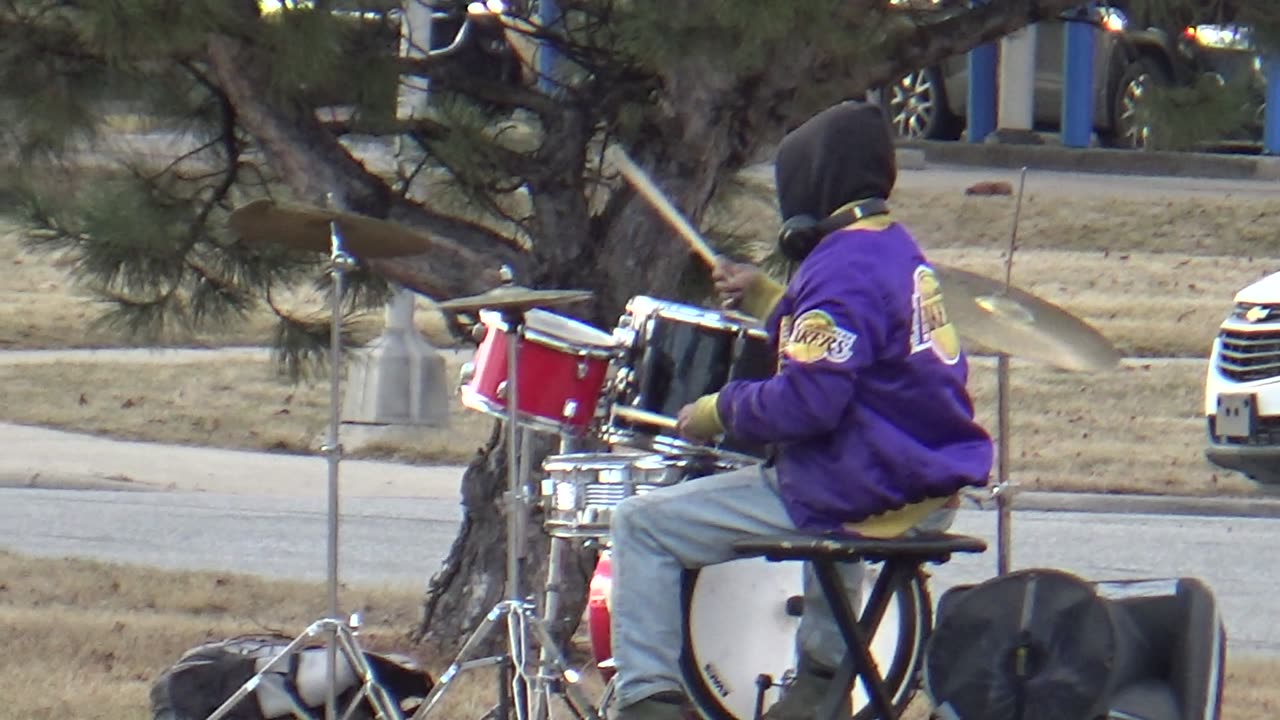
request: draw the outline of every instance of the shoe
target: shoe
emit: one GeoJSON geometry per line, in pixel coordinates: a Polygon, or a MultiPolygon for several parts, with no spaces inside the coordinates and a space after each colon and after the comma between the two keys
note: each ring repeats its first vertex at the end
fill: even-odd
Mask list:
{"type": "Polygon", "coordinates": [[[634,703],[617,709],[613,716],[613,720],[683,720],[687,717],[685,698],[679,692],[661,692],[642,699],[634,703]]]}
{"type": "MultiPolygon", "coordinates": [[[[833,670],[823,668],[802,657],[794,681],[783,689],[781,696],[762,716],[762,720],[813,720],[817,715],[831,688],[834,674],[833,670]]],[[[835,718],[850,718],[852,714],[852,705],[850,697],[845,696],[835,718]]]]}

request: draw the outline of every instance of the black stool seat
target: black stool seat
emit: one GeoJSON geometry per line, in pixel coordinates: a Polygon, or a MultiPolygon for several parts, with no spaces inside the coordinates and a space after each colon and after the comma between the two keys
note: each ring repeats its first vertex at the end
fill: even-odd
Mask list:
{"type": "Polygon", "coordinates": [[[850,696],[857,676],[863,680],[874,716],[883,720],[897,720],[900,711],[894,706],[885,680],[870,651],[870,641],[883,618],[893,591],[914,577],[923,563],[946,563],[954,553],[982,553],[988,545],[981,539],[964,535],[941,534],[910,538],[880,539],[848,536],[794,533],[785,535],[758,537],[734,543],[733,549],[741,558],[762,556],[771,561],[806,561],[811,563],[825,597],[831,608],[847,651],[833,678],[831,691],[814,713],[823,720],[838,720],[842,700],[850,696]],[[837,575],[837,565],[854,562],[884,562],[861,613],[856,612],[837,575]]]}
{"type": "Polygon", "coordinates": [[[763,556],[772,561],[830,559],[838,562],[860,560],[875,562],[898,560],[919,564],[927,562],[941,563],[948,561],[952,553],[982,553],[988,548],[984,540],[975,537],[952,534],[933,535],[914,538],[877,539],[860,537],[795,533],[784,535],[759,537],[736,542],[733,549],[743,557],[763,556]]]}

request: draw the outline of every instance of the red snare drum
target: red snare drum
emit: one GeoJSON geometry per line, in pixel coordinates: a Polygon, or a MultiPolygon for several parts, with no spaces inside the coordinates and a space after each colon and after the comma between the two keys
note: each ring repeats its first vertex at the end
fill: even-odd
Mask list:
{"type": "MultiPolygon", "coordinates": [[[[612,357],[616,354],[616,342],[611,335],[574,320],[534,308],[526,312],[524,328],[517,342],[517,408],[520,420],[534,427],[558,433],[581,434],[595,418],[612,357]]],[[[507,356],[510,328],[499,312],[484,311],[479,314],[487,332],[475,355],[474,361],[464,371],[465,382],[460,391],[463,406],[506,419],[508,411],[506,397],[508,378],[507,356]]]]}

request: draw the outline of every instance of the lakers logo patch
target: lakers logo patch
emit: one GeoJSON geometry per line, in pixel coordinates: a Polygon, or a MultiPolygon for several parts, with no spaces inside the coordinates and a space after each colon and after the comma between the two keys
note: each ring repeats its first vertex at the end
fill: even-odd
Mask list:
{"type": "Polygon", "coordinates": [[[840,363],[851,359],[857,335],[838,326],[835,321],[828,313],[816,310],[812,310],[801,315],[792,322],[787,323],[788,329],[783,354],[793,361],[804,363],[813,363],[823,360],[840,363]]]}
{"type": "Polygon", "coordinates": [[[958,361],[960,354],[960,344],[957,332],[947,317],[940,283],[934,270],[926,265],[920,265],[914,272],[914,290],[912,300],[912,318],[911,353],[931,350],[941,360],[947,364],[953,364],[958,361]]]}

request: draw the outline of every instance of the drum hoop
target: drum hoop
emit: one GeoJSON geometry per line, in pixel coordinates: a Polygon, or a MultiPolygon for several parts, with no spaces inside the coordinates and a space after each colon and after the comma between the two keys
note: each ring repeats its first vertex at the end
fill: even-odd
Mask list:
{"type": "Polygon", "coordinates": [[[674,436],[659,434],[650,435],[614,426],[611,419],[609,425],[601,430],[601,437],[608,443],[651,450],[658,454],[677,454],[685,456],[697,455],[731,463],[736,467],[741,467],[763,463],[766,459],[721,448],[693,443],[674,436]]]}
{"type": "MultiPolygon", "coordinates": [[[[570,473],[579,471],[627,469],[633,468],[642,471],[653,471],[685,468],[694,463],[699,458],[689,453],[680,453],[675,456],[656,452],[626,453],[605,453],[578,453],[549,456],[543,463],[543,471],[550,473],[570,473]]],[[[703,452],[698,455],[704,457],[710,454],[703,452]]]]}
{"type": "Polygon", "coordinates": [[[660,459],[660,455],[649,453],[632,455],[607,453],[576,453],[550,456],[543,462],[543,469],[548,472],[568,472],[597,469],[604,470],[635,467],[640,465],[640,461],[660,459]]]}
{"type": "MultiPolygon", "coordinates": [[[[526,313],[526,320],[521,329],[521,337],[542,346],[574,356],[608,359],[613,357],[619,353],[618,341],[611,335],[591,326],[576,320],[533,308],[526,313]],[[583,330],[598,336],[598,341],[581,341],[555,334],[549,330],[536,328],[535,323],[546,317],[553,317],[576,330],[583,330]],[[535,322],[529,322],[531,317],[535,322]]],[[[485,325],[506,332],[510,332],[510,327],[497,311],[481,311],[481,319],[485,325]]]]}
{"type": "MultiPolygon", "coordinates": [[[[628,302],[628,309],[647,327],[652,324],[652,318],[663,318],[714,330],[755,334],[767,339],[767,334],[756,319],[749,316],[731,311],[716,310],[643,296],[638,296],[628,302]],[[647,307],[632,308],[632,304],[638,300],[645,301],[639,304],[649,303],[647,307]]],[[[645,332],[646,340],[651,333],[645,332]]]]}
{"type": "MultiPolygon", "coordinates": [[[[577,436],[583,434],[587,429],[566,423],[553,421],[524,411],[517,411],[518,424],[547,432],[568,434],[577,436]]],[[[493,401],[467,386],[463,386],[459,391],[460,401],[464,406],[475,410],[486,411],[506,421],[509,417],[508,408],[493,401]]]]}

